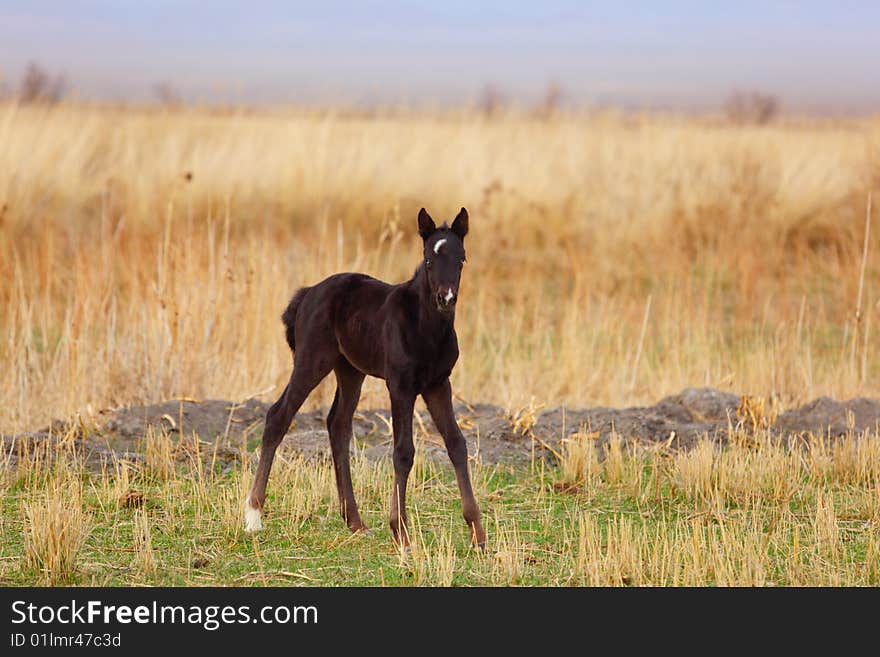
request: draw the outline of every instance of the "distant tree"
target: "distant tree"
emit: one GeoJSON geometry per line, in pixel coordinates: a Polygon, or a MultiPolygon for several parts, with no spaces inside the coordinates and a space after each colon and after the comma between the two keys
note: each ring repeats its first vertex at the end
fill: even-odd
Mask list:
{"type": "Polygon", "coordinates": [[[564,96],[564,92],[562,87],[556,80],[551,80],[546,87],[543,99],[536,109],[536,115],[543,118],[549,118],[557,113],[562,103],[564,96]]]}
{"type": "Polygon", "coordinates": [[[19,88],[19,100],[23,103],[48,103],[53,104],[58,102],[66,95],[68,88],[67,78],[62,73],[54,76],[34,62],[30,62],[27,67],[19,88]]]}
{"type": "Polygon", "coordinates": [[[748,123],[765,124],[771,122],[778,116],[780,109],[780,103],[776,95],[758,91],[735,90],[729,96],[724,106],[725,111],[729,119],[737,123],[748,123]]]}
{"type": "Polygon", "coordinates": [[[181,104],[181,100],[180,95],[172,83],[165,81],[154,83],[153,88],[153,93],[159,103],[168,107],[173,107],[181,104]]]}
{"type": "Polygon", "coordinates": [[[496,85],[490,83],[485,86],[483,90],[480,102],[480,108],[487,117],[493,117],[498,114],[505,103],[504,95],[496,85]]]}

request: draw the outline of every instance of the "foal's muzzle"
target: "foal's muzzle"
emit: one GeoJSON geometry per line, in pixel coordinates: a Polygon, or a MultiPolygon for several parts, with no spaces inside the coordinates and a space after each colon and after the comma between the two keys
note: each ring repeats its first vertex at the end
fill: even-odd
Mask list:
{"type": "Polygon", "coordinates": [[[451,312],[455,305],[457,300],[457,293],[450,287],[441,287],[436,294],[436,301],[438,309],[442,312],[451,312]]]}

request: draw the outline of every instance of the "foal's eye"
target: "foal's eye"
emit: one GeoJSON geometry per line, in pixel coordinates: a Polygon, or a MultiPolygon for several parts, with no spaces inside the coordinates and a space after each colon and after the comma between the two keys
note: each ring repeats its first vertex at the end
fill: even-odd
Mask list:
{"type": "Polygon", "coordinates": [[[432,260],[429,258],[427,258],[425,262],[427,268],[431,268],[432,264],[432,260]]]}

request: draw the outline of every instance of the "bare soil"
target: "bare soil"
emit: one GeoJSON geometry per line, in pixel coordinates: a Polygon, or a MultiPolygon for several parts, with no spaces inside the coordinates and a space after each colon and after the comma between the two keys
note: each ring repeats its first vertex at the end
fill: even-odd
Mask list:
{"type": "MultiPolygon", "coordinates": [[[[523,464],[534,458],[553,457],[562,440],[576,432],[587,431],[602,445],[615,433],[626,441],[661,442],[675,449],[689,449],[704,435],[723,444],[732,428],[747,429],[753,424],[740,409],[741,396],[708,388],[688,388],[651,406],[618,409],[602,407],[586,408],[555,407],[520,416],[494,405],[456,403],[456,412],[472,456],[486,463],[523,464]]],[[[254,399],[236,403],[226,400],[173,400],[160,403],[106,410],[91,422],[59,421],[40,431],[1,438],[5,450],[13,452],[12,463],[21,446],[64,438],[75,441],[90,465],[99,465],[113,458],[141,459],[147,431],[166,432],[180,436],[180,445],[193,445],[193,435],[199,436],[200,448],[213,459],[231,467],[243,449],[253,450],[259,442],[268,404],[254,399]]],[[[834,437],[880,428],[880,401],[864,398],[838,401],[822,396],[802,406],[784,412],[768,422],[770,430],[784,437],[817,436],[834,437]]],[[[392,436],[389,410],[365,410],[354,415],[354,447],[370,459],[390,458],[392,436]]],[[[285,447],[310,457],[330,457],[324,410],[299,414],[284,440],[285,447]]],[[[425,410],[416,411],[415,425],[427,459],[446,459],[443,443],[425,410]]]]}

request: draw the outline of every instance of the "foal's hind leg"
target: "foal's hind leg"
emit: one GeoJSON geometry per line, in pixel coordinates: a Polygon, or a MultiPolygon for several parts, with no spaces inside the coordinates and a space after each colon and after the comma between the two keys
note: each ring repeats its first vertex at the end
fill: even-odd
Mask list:
{"type": "Polygon", "coordinates": [[[364,375],[353,367],[344,357],[340,357],[335,370],[337,385],[336,395],[327,420],[327,425],[331,446],[340,505],[342,516],[349,528],[354,532],[368,529],[360,518],[354,495],[350,470],[350,444],[352,437],[352,420],[360,395],[364,375]]]}
{"type": "Polygon", "coordinates": [[[262,529],[261,514],[266,495],[266,488],[270,471],[276,450],[290,426],[295,415],[305,400],[311,392],[329,372],[332,367],[333,359],[315,359],[308,362],[303,362],[295,365],[291,378],[284,392],[267,413],[261,448],[259,463],[252,487],[245,504],[245,512],[246,530],[250,532],[262,529]]]}

